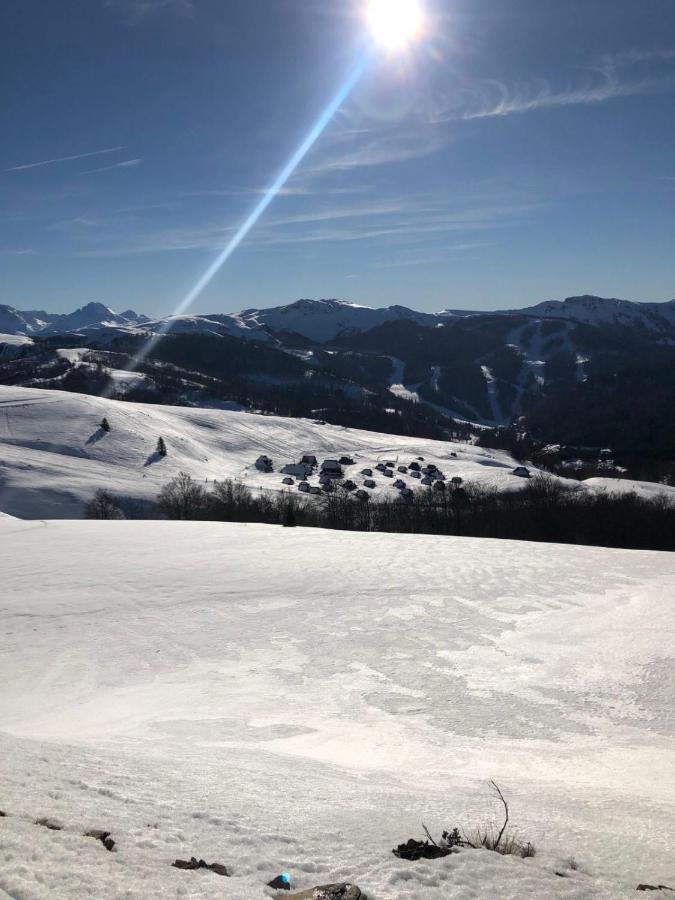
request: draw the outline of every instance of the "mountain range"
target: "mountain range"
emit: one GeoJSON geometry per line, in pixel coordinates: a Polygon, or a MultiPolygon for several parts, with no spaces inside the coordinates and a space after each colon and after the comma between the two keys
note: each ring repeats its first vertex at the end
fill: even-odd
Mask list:
{"type": "Polygon", "coordinates": [[[672,410],[675,406],[675,302],[643,303],[583,295],[518,309],[484,311],[449,309],[434,314],[397,306],[375,309],[336,299],[309,300],[263,309],[151,319],[128,309],[120,314],[99,303],[91,303],[71,313],[58,315],[0,305],[0,383],[58,388],[93,393],[104,391],[135,400],[177,404],[232,401],[284,415],[317,416],[341,424],[438,438],[449,423],[525,431],[542,441],[613,448],[631,456],[672,460],[675,437],[672,410]],[[161,335],[133,376],[128,371],[131,362],[153,334],[161,335]]]}
{"type": "Polygon", "coordinates": [[[457,318],[504,316],[566,321],[585,325],[637,328],[668,338],[675,334],[675,300],[663,303],[645,303],[585,295],[561,300],[545,301],[533,306],[516,309],[488,311],[449,309],[434,313],[422,312],[398,305],[381,308],[372,308],[337,299],[320,300],[302,299],[290,304],[262,309],[250,308],[237,313],[216,313],[151,319],[130,309],[117,313],[100,302],[91,302],[69,314],[55,314],[40,310],[22,310],[0,303],[0,334],[30,335],[99,331],[105,329],[128,329],[159,330],[171,322],[171,330],[181,332],[225,332],[233,336],[265,342],[276,336],[299,336],[313,342],[324,343],[367,331],[390,322],[407,322],[426,327],[445,325],[457,318]]]}

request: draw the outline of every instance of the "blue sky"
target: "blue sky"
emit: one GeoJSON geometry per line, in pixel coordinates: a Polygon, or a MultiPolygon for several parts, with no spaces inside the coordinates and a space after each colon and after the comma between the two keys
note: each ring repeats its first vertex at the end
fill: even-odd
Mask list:
{"type": "MultiPolygon", "coordinates": [[[[300,297],[338,297],[373,306],[401,303],[420,309],[509,307],[586,292],[642,300],[675,298],[675,4],[668,0],[425,0],[427,32],[417,46],[397,56],[376,55],[336,117],[253,230],[195,303],[195,311],[226,311],[291,302],[300,297]]],[[[120,310],[131,307],[154,315],[174,310],[242,222],[364,53],[363,0],[7,0],[0,11],[0,79],[3,89],[0,159],[0,303],[62,312],[96,299],[120,310]]]]}

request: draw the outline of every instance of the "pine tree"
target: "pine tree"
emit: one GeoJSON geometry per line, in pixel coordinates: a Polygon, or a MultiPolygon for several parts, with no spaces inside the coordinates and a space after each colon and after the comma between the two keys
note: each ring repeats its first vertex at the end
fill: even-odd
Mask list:
{"type": "Polygon", "coordinates": [[[109,423],[106,417],[103,417],[103,418],[100,423],[100,427],[103,431],[108,432],[110,432],[111,428],[109,423]]]}
{"type": "Polygon", "coordinates": [[[162,437],[159,437],[156,448],[156,453],[161,457],[165,457],[167,454],[167,449],[164,441],[162,437]]]}

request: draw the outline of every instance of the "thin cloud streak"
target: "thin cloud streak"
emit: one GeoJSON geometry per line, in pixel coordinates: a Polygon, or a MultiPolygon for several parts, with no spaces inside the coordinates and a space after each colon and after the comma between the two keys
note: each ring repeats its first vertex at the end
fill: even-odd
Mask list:
{"type": "Polygon", "coordinates": [[[136,158],[122,161],[112,165],[85,171],[80,173],[80,175],[87,175],[119,169],[132,168],[136,167],[144,162],[142,158],[136,158]]]}
{"type": "Polygon", "coordinates": [[[89,152],[44,160],[32,163],[18,165],[5,169],[6,172],[15,172],[28,170],[40,167],[46,166],[98,156],[122,151],[126,148],[123,146],[119,146],[89,152]]]}

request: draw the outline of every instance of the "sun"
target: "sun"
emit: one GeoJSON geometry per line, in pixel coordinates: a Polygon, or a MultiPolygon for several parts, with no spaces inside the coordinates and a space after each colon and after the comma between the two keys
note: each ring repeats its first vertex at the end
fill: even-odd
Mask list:
{"type": "Polygon", "coordinates": [[[367,0],[366,9],[366,19],[375,41],[386,50],[395,51],[403,49],[420,36],[423,29],[424,18],[421,0],[367,0]]]}

